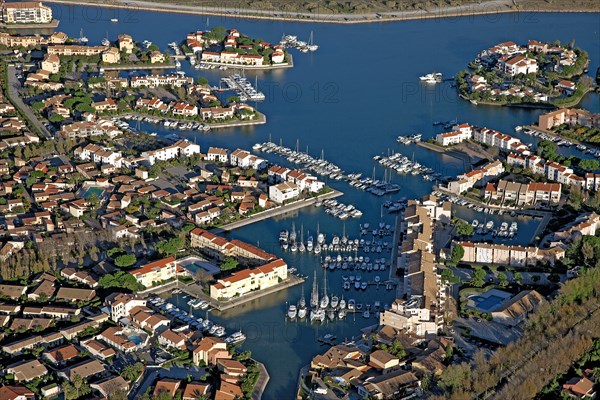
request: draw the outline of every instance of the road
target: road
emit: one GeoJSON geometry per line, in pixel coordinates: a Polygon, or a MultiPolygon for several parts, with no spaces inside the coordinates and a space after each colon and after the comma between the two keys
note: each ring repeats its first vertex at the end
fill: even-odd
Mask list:
{"type": "MultiPolygon", "coordinates": [[[[514,12],[512,0],[493,0],[482,3],[462,6],[454,6],[436,7],[428,10],[388,11],[344,14],[313,11],[306,11],[299,7],[298,11],[283,11],[272,8],[266,9],[254,9],[231,6],[215,7],[200,5],[191,5],[169,4],[162,2],[118,0],[109,3],[96,0],[81,1],[67,0],[49,0],[49,2],[56,3],[98,6],[113,8],[126,8],[134,10],[142,10],[194,14],[228,16],[234,18],[244,18],[332,23],[360,23],[440,18],[486,14],[496,14],[504,12],[514,12]]],[[[129,13],[123,16],[133,18],[129,13]]]]}
{"type": "MultiPolygon", "coordinates": [[[[547,278],[553,273],[518,271],[522,274],[521,283],[531,285],[546,285],[555,284],[547,278]],[[538,281],[534,280],[534,276],[540,277],[538,281]]],[[[488,271],[484,279],[486,282],[499,283],[498,274],[503,273],[506,275],[509,282],[514,282],[513,272],[507,271],[488,271]]],[[[455,276],[460,277],[463,282],[470,281],[473,277],[473,270],[465,268],[458,268],[454,270],[455,276]]],[[[565,282],[567,278],[566,274],[557,274],[560,278],[560,282],[565,282]]]]}
{"type": "Polygon", "coordinates": [[[46,139],[50,140],[52,136],[42,122],[37,117],[29,106],[24,103],[22,98],[19,93],[19,89],[21,88],[21,84],[16,76],[17,72],[14,65],[8,65],[8,69],[7,73],[8,77],[8,93],[11,99],[17,107],[21,109],[21,110],[37,129],[44,135],[46,139]]]}

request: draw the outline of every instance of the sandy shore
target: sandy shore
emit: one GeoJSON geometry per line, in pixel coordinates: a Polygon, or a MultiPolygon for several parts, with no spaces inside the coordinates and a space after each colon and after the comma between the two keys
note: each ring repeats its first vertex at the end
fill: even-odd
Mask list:
{"type": "MultiPolygon", "coordinates": [[[[47,0],[46,3],[56,3],[68,5],[93,6],[99,7],[146,11],[164,12],[225,17],[302,22],[331,23],[349,24],[427,19],[439,19],[446,18],[521,12],[527,14],[532,14],[538,12],[567,12],[563,10],[542,9],[519,9],[514,6],[513,0],[492,0],[484,3],[435,8],[428,10],[416,10],[396,12],[391,11],[378,13],[329,14],[316,12],[285,12],[278,10],[263,10],[244,8],[198,6],[158,3],[146,1],[132,1],[118,0],[108,3],[97,0],[47,0]]],[[[569,10],[568,12],[598,12],[600,8],[593,10],[569,10]]]]}

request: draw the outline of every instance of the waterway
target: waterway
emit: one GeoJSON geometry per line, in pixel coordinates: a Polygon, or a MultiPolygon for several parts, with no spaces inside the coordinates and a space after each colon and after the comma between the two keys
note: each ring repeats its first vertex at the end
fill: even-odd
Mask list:
{"type": "MultiPolygon", "coordinates": [[[[591,54],[590,71],[594,73],[600,62],[600,14],[508,14],[347,26],[250,20],[220,17],[207,18],[189,15],[52,5],[62,31],[78,37],[81,28],[94,45],[107,35],[114,41],[118,33],[130,33],[136,41],[150,40],[166,50],[168,42],[183,40],[187,32],[217,26],[235,28],[248,35],[277,43],[283,34],[292,34],[306,40],[312,31],[320,49],[314,54],[294,53],[294,68],[287,70],[252,72],[245,73],[252,81],[257,76],[259,88],[268,98],[257,106],[269,118],[266,125],[245,128],[223,129],[208,133],[176,132],[195,141],[205,150],[210,146],[251,148],[252,144],[271,139],[293,148],[299,139],[299,148],[317,156],[321,154],[347,171],[372,175],[375,155],[398,151],[445,175],[455,175],[468,168],[461,160],[413,145],[406,146],[395,143],[396,135],[422,132],[426,139],[441,131],[431,125],[435,121],[456,119],[514,134],[514,126],[533,123],[542,110],[475,106],[459,99],[448,81],[432,87],[419,83],[418,76],[437,70],[449,78],[465,67],[479,51],[496,43],[511,40],[521,43],[534,39],[567,43],[571,40],[591,54]],[[119,18],[119,23],[111,23],[110,18],[119,18]]],[[[297,286],[209,317],[233,331],[240,328],[250,337],[243,346],[266,365],[271,377],[263,398],[267,400],[293,399],[299,369],[325,348],[317,343],[316,338],[330,332],[340,339],[356,336],[361,328],[377,323],[374,318],[350,317],[344,321],[315,326],[285,321],[286,302],[299,300],[303,287],[297,286]]],[[[355,205],[365,213],[361,219],[342,222],[313,207],[241,228],[227,235],[257,244],[281,256],[303,274],[311,276],[316,269],[321,287],[324,273],[316,256],[283,253],[276,243],[280,229],[290,229],[292,223],[316,236],[317,222],[324,233],[341,235],[344,223],[348,235],[355,237],[360,223],[377,224],[382,218],[391,225],[394,219],[381,206],[384,200],[420,197],[430,192],[432,184],[417,176],[393,175],[393,181],[403,187],[400,193],[379,198],[357,190],[342,181],[329,183],[346,194],[338,200],[355,205]]],[[[342,292],[340,271],[328,272],[328,291],[365,303],[390,303],[394,297],[393,292],[371,287],[365,292],[342,292]]],[[[195,71],[184,61],[183,69],[192,77],[205,76],[214,86],[228,71],[195,71]]],[[[538,223],[519,220],[520,231],[513,243],[528,244],[538,223]]],[[[580,106],[600,113],[598,95],[588,95],[580,106]]],[[[142,128],[164,135],[174,132],[159,126],[142,124],[142,128]]],[[[464,218],[484,220],[486,215],[467,210],[464,218]]],[[[523,134],[515,134],[527,143],[537,140],[523,134]]],[[[267,153],[268,160],[284,163],[280,158],[267,153]]],[[[308,296],[312,279],[308,279],[303,291],[308,296]]],[[[375,175],[383,179],[384,170],[376,166],[375,175]]],[[[376,276],[375,272],[364,272],[364,276],[376,276]]],[[[563,151],[578,152],[573,148],[563,151]]]]}

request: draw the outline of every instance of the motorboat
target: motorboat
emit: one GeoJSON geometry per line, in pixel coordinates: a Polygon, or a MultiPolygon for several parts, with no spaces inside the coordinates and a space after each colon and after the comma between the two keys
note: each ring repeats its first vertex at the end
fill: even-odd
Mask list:
{"type": "Polygon", "coordinates": [[[305,307],[299,307],[298,310],[298,318],[303,319],[306,317],[307,313],[307,308],[305,307]]]}
{"type": "Polygon", "coordinates": [[[238,344],[246,340],[246,336],[244,335],[242,331],[239,331],[234,333],[223,340],[228,344],[238,344]]]}
{"type": "Polygon", "coordinates": [[[294,319],[297,315],[297,309],[296,305],[293,304],[289,305],[289,306],[287,314],[290,319],[294,319]]]}
{"type": "Polygon", "coordinates": [[[350,299],[348,302],[348,310],[355,310],[356,304],[356,303],[354,299],[350,299]]]}
{"type": "Polygon", "coordinates": [[[433,72],[434,73],[429,73],[425,75],[420,77],[420,80],[427,83],[436,83],[441,82],[443,78],[441,73],[433,72]]]}
{"type": "Polygon", "coordinates": [[[331,305],[332,308],[336,308],[339,304],[339,298],[336,296],[332,296],[330,305],[331,305]]]}

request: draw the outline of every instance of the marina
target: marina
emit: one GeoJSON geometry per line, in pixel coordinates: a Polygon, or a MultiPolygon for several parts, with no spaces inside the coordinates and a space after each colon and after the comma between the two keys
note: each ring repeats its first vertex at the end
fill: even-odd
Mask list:
{"type": "Polygon", "coordinates": [[[314,34],[312,30],[311,32],[308,41],[299,40],[297,36],[291,35],[284,35],[280,41],[280,45],[287,49],[290,48],[296,49],[303,53],[314,52],[318,50],[319,46],[314,43],[314,34]]]}
{"type": "Polygon", "coordinates": [[[282,144],[278,145],[270,141],[262,143],[255,143],[252,147],[254,151],[261,151],[267,153],[274,153],[284,157],[289,162],[324,177],[337,181],[346,181],[353,187],[378,196],[397,192],[401,189],[399,185],[389,182],[386,175],[383,180],[377,179],[375,170],[374,168],[372,178],[363,177],[362,173],[346,173],[338,166],[328,161],[324,157],[324,150],[318,159],[308,154],[308,150],[304,153],[299,150],[299,141],[297,141],[296,150],[285,147],[282,144]]]}
{"type": "Polygon", "coordinates": [[[228,89],[237,91],[240,101],[244,102],[249,100],[257,102],[265,100],[265,95],[261,92],[257,90],[257,82],[254,87],[246,78],[236,74],[227,77],[221,78],[221,82],[225,83],[227,85],[228,89]]]}
{"type": "MultiPolygon", "coordinates": [[[[374,282],[376,274],[386,281],[391,268],[386,267],[385,273],[323,268],[320,259],[328,254],[301,253],[283,250],[275,232],[303,223],[305,240],[309,230],[316,242],[315,228],[320,222],[322,231],[342,233],[342,224],[346,224],[348,232],[359,232],[365,221],[381,221],[381,206],[389,202],[384,223],[394,226],[394,217],[402,208],[402,198],[412,199],[430,193],[433,184],[420,175],[404,174],[395,176],[395,182],[401,187],[399,191],[376,196],[365,190],[371,187],[373,163],[371,156],[396,137],[389,132],[424,132],[423,141],[432,138],[427,134],[435,121],[449,121],[457,117],[509,133],[516,125],[525,126],[538,118],[536,110],[498,107],[493,114],[458,99],[452,90],[441,92],[445,85],[417,85],[419,92],[399,100],[403,79],[414,82],[416,77],[433,68],[434,57],[444,59],[444,75],[449,76],[462,68],[465,60],[480,49],[482,41],[497,42],[485,17],[447,19],[358,26],[355,32],[336,25],[325,25],[318,30],[309,24],[289,23],[283,25],[235,19],[236,27],[257,36],[274,37],[285,30],[307,39],[313,28],[320,42],[319,57],[298,57],[295,68],[279,71],[281,76],[257,70],[259,86],[300,84],[304,92],[296,102],[285,101],[279,91],[274,98],[264,89],[269,98],[262,105],[264,113],[276,116],[265,125],[248,128],[232,128],[209,134],[198,131],[180,131],[186,138],[196,138],[204,151],[208,146],[250,148],[254,143],[266,141],[270,134],[280,134],[286,142],[292,143],[298,138],[312,149],[324,149],[328,164],[338,167],[328,171],[329,185],[346,194],[340,200],[361,210],[364,214],[360,220],[349,218],[344,221],[325,215],[323,207],[306,207],[295,212],[237,228],[229,237],[257,244],[282,257],[302,275],[312,277],[316,268],[317,283],[324,284],[323,275],[327,273],[328,297],[344,295],[347,310],[361,306],[360,311],[331,323],[286,323],[289,303],[298,304],[304,290],[298,285],[219,311],[211,311],[209,320],[226,328],[226,337],[240,330],[249,338],[240,345],[267,366],[271,379],[262,397],[266,400],[288,399],[297,380],[297,372],[323,349],[317,339],[329,334],[340,340],[356,336],[362,328],[376,323],[373,313],[375,301],[380,301],[382,309],[396,297],[395,290],[385,290],[385,285],[368,285],[366,290],[343,289],[343,276],[362,276],[361,281],[374,282]],[[340,69],[340,51],[336,43],[341,37],[359,44],[370,44],[373,52],[385,52],[388,46],[381,36],[409,37],[417,29],[423,32],[420,44],[409,41],[406,52],[391,52],[388,60],[381,64],[382,72],[369,76],[370,85],[357,85],[357,78],[374,65],[371,59],[354,58],[340,69]],[[311,85],[315,82],[334,82],[340,88],[338,94],[331,94],[332,102],[325,102],[322,91],[316,101],[311,85]],[[482,33],[478,43],[470,43],[459,38],[475,30],[482,33]],[[365,97],[379,100],[361,105],[361,112],[353,112],[357,107],[357,100],[365,97]],[[368,303],[372,306],[367,319],[362,317],[368,303]],[[404,62],[407,52],[411,54],[415,62],[404,62]],[[390,75],[400,77],[390,84],[390,75]],[[331,178],[331,173],[348,177],[331,178]]],[[[499,15],[495,21],[498,29],[508,29],[517,40],[531,37],[575,39],[580,46],[589,49],[599,48],[597,40],[590,40],[589,32],[596,26],[596,16],[580,14],[564,18],[563,14],[543,13],[532,23],[515,22],[514,15],[499,15]]],[[[197,16],[140,11],[147,23],[128,26],[134,36],[150,40],[162,49],[175,37],[182,37],[197,26],[197,16]],[[158,32],[156,26],[165,27],[158,32]]],[[[82,16],[87,9],[74,6],[74,19],[61,21],[60,29],[75,37],[83,25],[90,42],[98,44],[108,31],[112,38],[123,29],[123,24],[109,22],[85,25],[82,16]]],[[[453,158],[418,147],[411,143],[403,153],[415,152],[415,162],[433,167],[445,176],[454,176],[464,171],[464,165],[453,158]]],[[[511,220],[510,215],[486,214],[484,208],[454,205],[463,219],[485,221],[485,214],[494,219],[494,228],[501,227],[496,218],[511,220]]],[[[193,78],[204,76],[216,83],[223,73],[218,69],[198,71],[185,61],[180,68],[193,78]]],[[[524,222],[518,214],[518,229],[514,241],[530,241],[538,224],[524,222]]],[[[187,315],[187,301],[180,292],[167,299],[187,315]]],[[[580,107],[599,112],[597,95],[589,94],[580,107]]],[[[149,129],[164,137],[174,132],[159,124],[149,129]]],[[[194,309],[193,314],[204,319],[206,310],[194,309]]],[[[560,146],[560,150],[575,150],[575,146],[560,146]]],[[[384,257],[368,253],[372,261],[384,257]]],[[[598,61],[592,58],[591,70],[597,67],[598,61]]],[[[353,252],[340,253],[342,257],[354,256],[353,252]]],[[[516,133],[521,137],[527,137],[526,133],[516,133]]]]}

